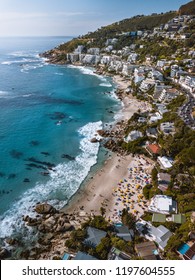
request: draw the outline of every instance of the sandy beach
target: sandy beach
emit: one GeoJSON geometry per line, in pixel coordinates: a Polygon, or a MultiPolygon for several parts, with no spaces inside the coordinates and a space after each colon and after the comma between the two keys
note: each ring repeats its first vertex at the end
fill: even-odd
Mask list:
{"type": "Polygon", "coordinates": [[[95,212],[93,213],[99,213],[100,207],[103,206],[110,210],[114,204],[114,198],[112,195],[112,188],[117,185],[119,179],[127,176],[128,172],[127,168],[130,163],[132,159],[131,155],[123,157],[119,155],[114,154],[112,157],[105,162],[103,167],[99,170],[96,173],[93,177],[88,183],[81,191],[81,188],[65,208],[65,213],[72,213],[80,211],[84,211],[87,213],[95,212]]]}
{"type": "Polygon", "coordinates": [[[132,116],[133,114],[139,110],[142,112],[148,111],[152,110],[151,105],[148,103],[144,101],[141,101],[132,96],[132,94],[131,93],[127,94],[125,92],[128,88],[130,86],[130,82],[123,77],[122,77],[119,75],[114,75],[113,80],[116,84],[117,85],[117,89],[123,92],[122,97],[122,104],[123,106],[121,114],[121,119],[124,120],[129,120],[132,116]]]}
{"type": "Polygon", "coordinates": [[[106,209],[106,215],[107,219],[113,222],[116,222],[120,220],[120,214],[123,208],[129,208],[129,211],[139,217],[143,214],[149,203],[144,198],[142,194],[143,187],[151,181],[150,173],[154,165],[152,161],[144,157],[140,156],[133,157],[132,155],[122,156],[114,154],[110,159],[106,161],[104,165],[93,177],[83,189],[78,191],[77,193],[64,209],[67,214],[75,214],[76,217],[84,217],[93,214],[100,214],[100,208],[102,207],[106,209]]]}

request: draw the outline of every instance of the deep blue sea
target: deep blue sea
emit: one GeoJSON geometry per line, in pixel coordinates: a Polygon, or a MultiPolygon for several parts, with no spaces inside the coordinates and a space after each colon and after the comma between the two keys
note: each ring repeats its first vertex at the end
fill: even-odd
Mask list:
{"type": "Polygon", "coordinates": [[[47,201],[59,208],[65,205],[69,199],[77,190],[93,166],[97,164],[99,152],[99,143],[92,144],[89,140],[95,136],[97,130],[102,128],[105,124],[113,121],[114,115],[108,111],[117,112],[120,108],[120,104],[110,92],[114,91],[114,86],[111,79],[93,74],[93,69],[81,67],[50,65],[44,59],[39,57],[39,53],[50,49],[70,39],[66,37],[31,37],[27,38],[0,38],[0,172],[0,239],[23,231],[22,215],[32,214],[32,208],[38,202],[47,201]]]}

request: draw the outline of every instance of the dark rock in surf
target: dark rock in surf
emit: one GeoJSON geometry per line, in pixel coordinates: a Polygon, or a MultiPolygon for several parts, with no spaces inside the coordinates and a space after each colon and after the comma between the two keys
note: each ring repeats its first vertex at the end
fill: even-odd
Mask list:
{"type": "Polygon", "coordinates": [[[26,177],[23,181],[23,182],[28,183],[31,181],[27,178],[26,177]]]}
{"type": "Polygon", "coordinates": [[[65,158],[69,160],[75,160],[75,157],[73,157],[67,154],[63,154],[61,157],[61,158],[65,158]]]}
{"type": "Polygon", "coordinates": [[[89,141],[92,143],[96,143],[100,141],[96,138],[93,138],[89,141]]]}
{"type": "Polygon", "coordinates": [[[39,214],[53,214],[58,212],[54,207],[47,203],[42,203],[44,204],[37,204],[35,208],[35,211],[39,214]]]}

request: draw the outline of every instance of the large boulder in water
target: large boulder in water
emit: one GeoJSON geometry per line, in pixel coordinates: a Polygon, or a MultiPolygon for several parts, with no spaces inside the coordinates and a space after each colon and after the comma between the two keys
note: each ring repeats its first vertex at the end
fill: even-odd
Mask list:
{"type": "Polygon", "coordinates": [[[93,138],[89,141],[92,143],[96,143],[99,142],[97,138],[93,138]]]}
{"type": "Polygon", "coordinates": [[[37,204],[35,208],[35,211],[39,214],[53,214],[57,212],[57,211],[54,207],[49,204],[45,203],[41,204],[37,204]]]}

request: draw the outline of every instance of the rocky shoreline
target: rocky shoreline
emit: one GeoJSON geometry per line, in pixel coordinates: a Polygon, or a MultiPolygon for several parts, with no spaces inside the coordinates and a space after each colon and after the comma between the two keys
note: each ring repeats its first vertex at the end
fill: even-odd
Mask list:
{"type": "Polygon", "coordinates": [[[17,259],[30,259],[34,260],[43,259],[60,259],[66,249],[64,244],[65,240],[69,238],[72,231],[80,226],[80,223],[87,219],[88,217],[85,213],[78,216],[71,214],[67,214],[62,211],[58,211],[52,206],[46,202],[47,203],[41,203],[36,205],[34,209],[36,213],[36,217],[32,218],[29,216],[24,216],[23,220],[25,224],[28,228],[32,228],[36,232],[37,238],[36,244],[30,246],[26,249],[22,249],[22,245],[20,240],[16,238],[7,238],[5,241],[7,245],[6,248],[0,247],[0,259],[15,259],[15,255],[17,254],[17,259]],[[17,252],[18,248],[20,248],[20,253],[17,252]]]}

